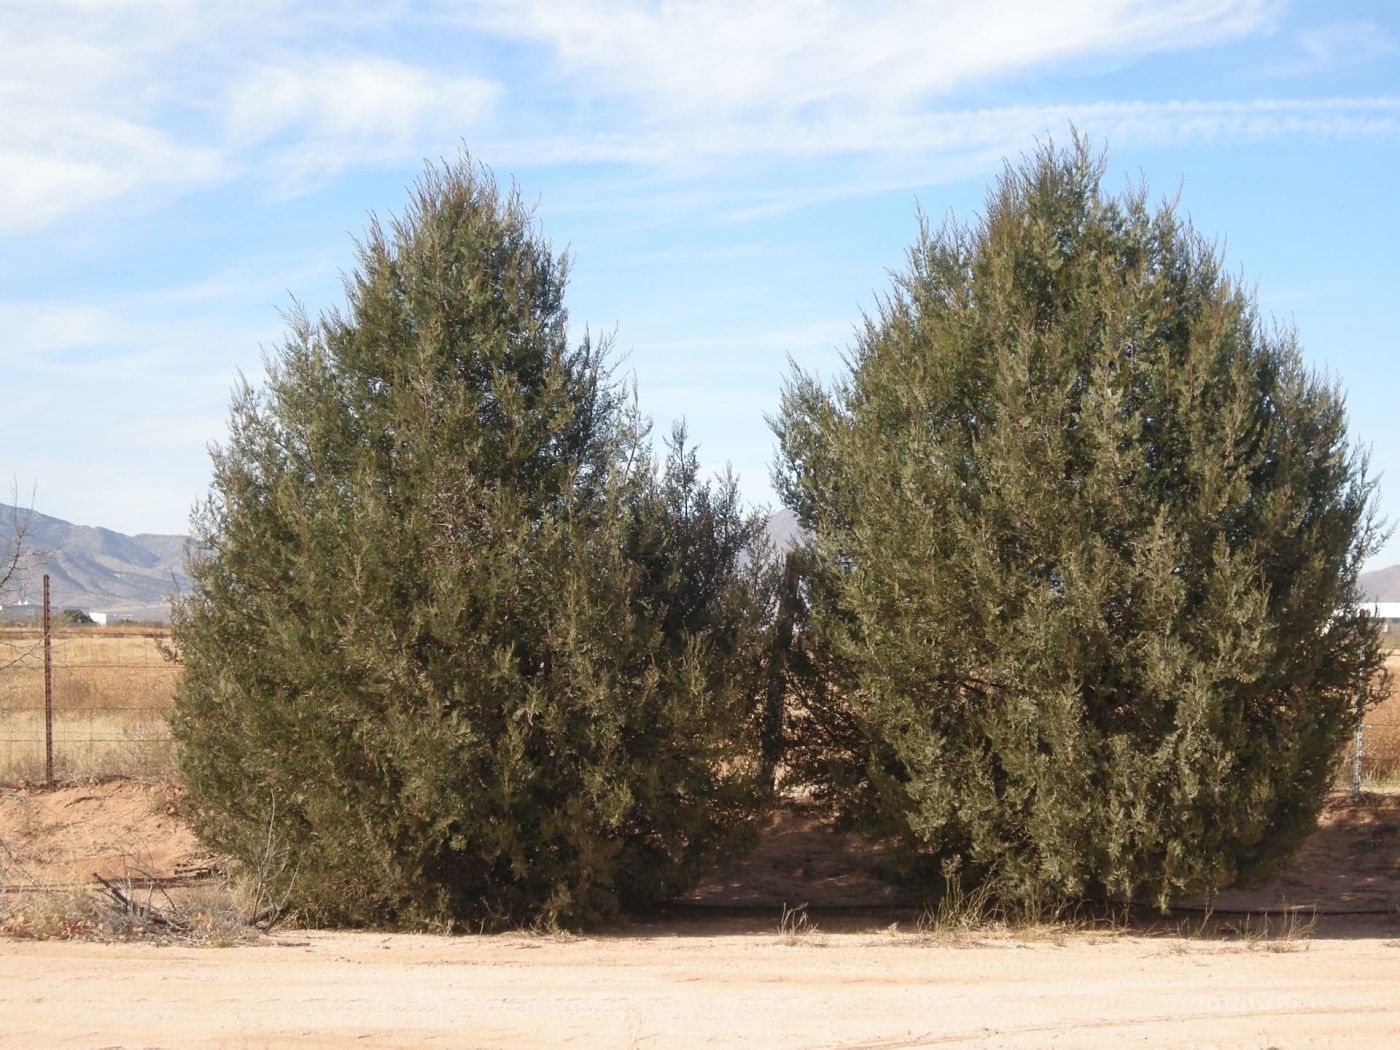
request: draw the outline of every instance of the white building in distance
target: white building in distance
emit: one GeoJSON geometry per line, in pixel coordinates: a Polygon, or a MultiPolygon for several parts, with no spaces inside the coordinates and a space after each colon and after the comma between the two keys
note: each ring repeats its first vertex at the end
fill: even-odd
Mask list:
{"type": "Polygon", "coordinates": [[[1392,633],[1400,631],[1400,602],[1373,602],[1361,604],[1361,609],[1380,621],[1382,633],[1392,633]]]}

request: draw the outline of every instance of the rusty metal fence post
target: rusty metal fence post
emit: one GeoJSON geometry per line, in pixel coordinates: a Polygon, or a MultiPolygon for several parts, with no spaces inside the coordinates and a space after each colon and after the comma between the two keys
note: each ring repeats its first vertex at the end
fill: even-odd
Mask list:
{"type": "Polygon", "coordinates": [[[45,763],[46,783],[51,787],[54,783],[53,744],[52,664],[52,630],[50,600],[50,576],[44,573],[42,583],[43,605],[43,649],[44,671],[45,723],[45,740],[46,758],[45,763]]]}

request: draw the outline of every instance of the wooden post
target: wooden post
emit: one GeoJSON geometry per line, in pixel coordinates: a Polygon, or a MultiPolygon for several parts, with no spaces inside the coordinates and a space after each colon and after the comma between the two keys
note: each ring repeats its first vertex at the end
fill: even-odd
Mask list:
{"type": "Polygon", "coordinates": [[[50,600],[50,576],[45,573],[42,582],[43,604],[43,632],[45,719],[46,783],[51,787],[54,783],[53,744],[52,666],[52,630],[50,600]]]}

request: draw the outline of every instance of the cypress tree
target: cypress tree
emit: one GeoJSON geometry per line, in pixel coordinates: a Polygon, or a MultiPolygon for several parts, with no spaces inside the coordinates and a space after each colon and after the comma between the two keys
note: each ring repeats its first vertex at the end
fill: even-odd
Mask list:
{"type": "Polygon", "coordinates": [[[1172,205],[1149,206],[1145,187],[1113,197],[1100,189],[1104,165],[1077,137],[1072,149],[1046,149],[1000,176],[979,223],[922,229],[906,269],[858,333],[845,376],[829,387],[796,370],[773,424],[781,445],[775,482],[808,531],[808,671],[793,763],[857,824],[901,847],[911,870],[983,881],[1001,901],[1026,903],[1110,894],[1165,903],[1269,874],[1313,827],[1343,743],[1358,717],[1358,686],[1380,667],[1375,627],[1356,611],[1356,573],[1377,539],[1364,456],[1348,444],[1341,393],[1303,367],[1294,333],[1261,322],[1253,297],[1172,205]]]}
{"type": "Polygon", "coordinates": [[[759,524],[740,512],[733,480],[703,485],[680,432],[664,468],[652,463],[642,422],[609,372],[606,341],[566,342],[566,258],[554,255],[516,193],[500,191],[488,171],[465,160],[426,172],[401,219],[371,226],[346,285],[347,307],[314,320],[298,309],[259,389],[243,384],[232,403],[229,440],[214,451],[212,493],[194,517],[193,589],[176,606],[173,640],[184,665],[173,721],[182,777],[203,839],[269,880],[268,888],[314,921],[359,924],[587,923],[679,893],[742,827],[758,796],[752,739],[764,610],[758,566],[742,567],[759,524]]]}

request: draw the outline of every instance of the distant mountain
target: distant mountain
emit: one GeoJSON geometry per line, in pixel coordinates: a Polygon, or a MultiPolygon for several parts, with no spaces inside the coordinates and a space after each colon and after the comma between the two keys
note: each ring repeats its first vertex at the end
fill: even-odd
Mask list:
{"type": "Polygon", "coordinates": [[[766,519],[765,528],[767,539],[776,553],[782,553],[802,542],[802,531],[792,510],[784,509],[771,515],[766,519]]]}
{"type": "Polygon", "coordinates": [[[0,528],[8,532],[16,515],[29,517],[25,545],[32,555],[32,562],[0,602],[41,601],[42,573],[50,574],[51,606],[55,611],[65,608],[111,613],[132,619],[169,619],[169,597],[176,588],[187,589],[191,583],[183,571],[183,553],[186,541],[184,536],[148,534],[129,536],[103,528],[75,525],[63,520],[0,503],[0,528]]]}
{"type": "MultiPolygon", "coordinates": [[[[6,604],[40,600],[42,572],[51,576],[51,604],[54,609],[72,608],[111,613],[135,619],[169,619],[169,597],[175,589],[187,590],[191,582],[183,571],[183,553],[188,538],[177,535],[143,534],[129,536],[103,528],[82,526],[35,512],[31,516],[25,546],[38,556],[25,577],[16,581],[0,601],[6,604]]],[[[1400,565],[1361,574],[1358,583],[1368,601],[1400,603],[1400,565]]],[[[784,509],[768,517],[765,530],[775,552],[783,552],[801,541],[802,535],[793,511],[784,509]]],[[[0,530],[8,531],[17,509],[0,502],[0,530]]]]}
{"type": "Polygon", "coordinates": [[[1360,574],[1358,580],[1359,587],[1367,599],[1373,602],[1400,602],[1400,564],[1360,574]]]}

